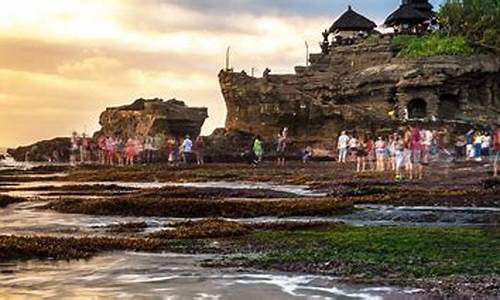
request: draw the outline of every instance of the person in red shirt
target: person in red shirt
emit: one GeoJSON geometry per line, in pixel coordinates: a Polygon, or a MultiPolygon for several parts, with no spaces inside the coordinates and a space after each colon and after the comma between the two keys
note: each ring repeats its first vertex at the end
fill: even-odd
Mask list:
{"type": "Polygon", "coordinates": [[[497,127],[493,135],[493,148],[495,152],[495,156],[494,165],[493,170],[494,168],[494,176],[497,177],[499,176],[500,153],[500,125],[497,125],[497,127]]]}

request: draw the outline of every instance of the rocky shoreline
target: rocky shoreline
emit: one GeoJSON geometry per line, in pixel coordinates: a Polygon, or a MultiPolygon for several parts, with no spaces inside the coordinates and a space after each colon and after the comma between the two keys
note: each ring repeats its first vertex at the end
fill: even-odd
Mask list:
{"type": "Polygon", "coordinates": [[[471,297],[495,297],[499,295],[498,287],[500,268],[498,261],[500,214],[494,210],[500,208],[498,193],[500,181],[489,176],[487,166],[478,163],[460,162],[450,164],[445,174],[440,165],[430,165],[423,181],[394,182],[389,173],[372,173],[356,174],[347,167],[335,163],[320,162],[305,166],[294,162],[283,169],[267,163],[255,168],[244,165],[209,165],[201,167],[156,165],[127,168],[108,168],[85,166],[69,169],[39,167],[35,172],[0,172],[0,202],[3,209],[21,214],[26,208],[33,214],[68,216],[128,221],[81,225],[89,227],[80,233],[63,229],[45,233],[0,235],[0,262],[36,259],[62,260],[85,259],[110,251],[167,252],[190,254],[217,254],[219,259],[204,262],[202,266],[244,271],[258,270],[339,276],[345,282],[385,285],[407,286],[422,289],[422,295],[444,297],[462,296],[471,297]],[[359,226],[348,225],[336,219],[364,211],[359,205],[391,206],[403,208],[424,207],[442,209],[449,207],[460,211],[484,214],[470,219],[473,227],[433,225],[437,218],[428,215],[409,217],[403,225],[379,225],[375,222],[359,226]],[[161,185],[167,182],[192,185],[161,185]],[[6,196],[13,192],[29,196],[6,196]],[[50,175],[66,170],[65,176],[50,175]],[[421,226],[422,221],[431,225],[421,226]]]}

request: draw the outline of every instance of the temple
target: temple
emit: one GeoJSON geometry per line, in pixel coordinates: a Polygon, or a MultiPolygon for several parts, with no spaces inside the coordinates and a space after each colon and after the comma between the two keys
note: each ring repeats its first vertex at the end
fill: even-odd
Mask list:
{"type": "Polygon", "coordinates": [[[402,0],[402,3],[398,9],[388,16],[385,21],[384,26],[393,27],[396,33],[402,32],[405,33],[423,33],[427,31],[435,18],[435,14],[433,11],[433,6],[426,0],[402,0]]]}
{"type": "MultiPolygon", "coordinates": [[[[342,130],[348,128],[362,132],[391,132],[409,122],[424,122],[428,128],[446,128],[450,133],[461,134],[465,128],[487,126],[500,120],[500,56],[491,53],[473,54],[466,56],[440,56],[416,58],[400,57],[392,42],[393,34],[374,34],[375,23],[357,13],[351,7],[333,23],[330,29],[323,32],[322,52],[310,54],[308,66],[296,66],[293,74],[267,74],[261,78],[230,70],[222,70],[219,75],[220,86],[227,106],[226,129],[230,132],[242,132],[249,135],[256,134],[271,141],[283,127],[287,127],[297,145],[311,145],[317,154],[331,148],[337,134],[342,130]],[[370,33],[370,38],[360,33],[370,33]]],[[[408,0],[403,2],[399,9],[389,17],[387,23],[401,33],[423,34],[429,30],[435,15],[428,1],[408,0]]]]}
{"type": "Polygon", "coordinates": [[[350,38],[358,36],[360,33],[365,34],[370,32],[374,30],[377,26],[374,22],[360,14],[354,11],[349,5],[347,11],[338,18],[329,29],[329,32],[335,36],[341,36],[344,38],[350,38]]]}

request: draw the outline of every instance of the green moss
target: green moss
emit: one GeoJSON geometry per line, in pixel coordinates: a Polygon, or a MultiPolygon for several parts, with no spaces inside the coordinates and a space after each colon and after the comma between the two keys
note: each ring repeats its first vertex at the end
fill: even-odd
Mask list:
{"type": "Polygon", "coordinates": [[[441,55],[459,55],[464,56],[469,55],[473,52],[472,48],[465,38],[461,36],[448,36],[440,34],[433,34],[421,37],[417,36],[411,36],[403,35],[395,37],[392,42],[394,47],[398,50],[398,57],[412,58],[429,57],[441,55]]]}
{"type": "MultiPolygon", "coordinates": [[[[267,244],[270,250],[275,246],[279,246],[279,251],[272,250],[266,255],[251,262],[263,268],[278,268],[291,265],[322,266],[326,263],[330,263],[333,267],[329,271],[333,273],[349,276],[355,275],[367,277],[382,276],[388,277],[397,276],[420,278],[463,274],[470,275],[500,274],[500,233],[488,232],[478,229],[425,228],[407,227],[363,227],[337,226],[328,231],[314,232],[263,232],[253,235],[258,243],[267,244]]],[[[310,271],[318,271],[313,267],[310,271]]]]}

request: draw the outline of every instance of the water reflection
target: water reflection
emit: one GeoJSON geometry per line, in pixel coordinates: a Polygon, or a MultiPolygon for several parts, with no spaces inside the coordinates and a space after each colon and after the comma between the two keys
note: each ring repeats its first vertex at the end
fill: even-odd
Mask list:
{"type": "Polygon", "coordinates": [[[0,264],[0,295],[10,298],[15,297],[22,299],[46,297],[55,299],[68,298],[89,298],[96,299],[115,298],[126,299],[147,298],[170,299],[375,299],[381,299],[387,296],[396,296],[417,297],[411,293],[416,291],[384,287],[372,287],[344,284],[330,277],[305,275],[223,272],[212,269],[206,269],[199,266],[200,261],[215,257],[204,255],[151,254],[113,253],[89,260],[69,263],[65,262],[44,262],[32,261],[24,263],[0,264]]]}

